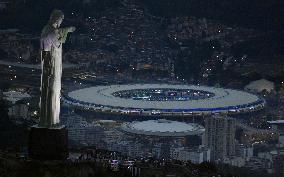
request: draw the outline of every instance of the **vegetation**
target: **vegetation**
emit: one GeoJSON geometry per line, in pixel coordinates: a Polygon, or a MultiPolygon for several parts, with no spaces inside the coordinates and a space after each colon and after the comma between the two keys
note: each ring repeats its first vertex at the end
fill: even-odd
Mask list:
{"type": "Polygon", "coordinates": [[[6,164],[5,168],[3,163],[0,162],[0,170],[2,169],[1,177],[12,177],[10,176],[19,177],[131,177],[130,173],[128,171],[124,170],[118,172],[114,172],[107,168],[103,166],[99,166],[95,163],[88,162],[82,163],[70,163],[48,162],[40,162],[32,161],[34,162],[16,163],[10,162],[10,166],[6,164]],[[7,170],[11,168],[14,170],[7,170]]]}
{"type": "Polygon", "coordinates": [[[6,149],[13,149],[20,150],[24,144],[25,146],[27,142],[27,137],[28,133],[27,128],[23,125],[16,125],[11,121],[9,119],[8,112],[8,108],[7,104],[4,100],[0,99],[0,145],[0,150],[1,148],[6,149]]]}

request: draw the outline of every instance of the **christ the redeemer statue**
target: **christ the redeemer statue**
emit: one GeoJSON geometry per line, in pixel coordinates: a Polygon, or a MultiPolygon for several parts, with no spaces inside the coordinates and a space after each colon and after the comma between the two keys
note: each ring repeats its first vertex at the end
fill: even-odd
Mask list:
{"type": "Polygon", "coordinates": [[[62,44],[65,43],[68,32],[75,32],[75,27],[59,28],[64,18],[63,12],[59,10],[54,10],[51,15],[49,21],[46,26],[42,30],[40,43],[41,47],[41,60],[42,66],[41,85],[40,108],[40,121],[39,126],[49,128],[55,127],[59,124],[60,102],[61,83],[62,69],[62,44]]]}

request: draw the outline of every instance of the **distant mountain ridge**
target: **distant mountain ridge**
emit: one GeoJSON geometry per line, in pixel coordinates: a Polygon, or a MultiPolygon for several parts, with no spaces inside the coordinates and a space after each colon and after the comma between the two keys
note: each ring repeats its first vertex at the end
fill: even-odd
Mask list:
{"type": "Polygon", "coordinates": [[[284,26],[284,19],[282,18],[284,15],[284,1],[280,0],[220,0],[216,1],[208,0],[174,0],[176,1],[168,0],[139,0],[143,2],[150,11],[152,13],[156,15],[167,17],[180,16],[191,16],[204,17],[210,19],[215,20],[232,25],[241,25],[245,27],[262,29],[263,30],[282,30],[284,26]]]}

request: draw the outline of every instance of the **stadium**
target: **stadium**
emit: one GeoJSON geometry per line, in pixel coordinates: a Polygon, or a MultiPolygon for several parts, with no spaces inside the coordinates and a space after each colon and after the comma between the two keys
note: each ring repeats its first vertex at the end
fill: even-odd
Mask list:
{"type": "Polygon", "coordinates": [[[76,108],[91,111],[115,114],[131,115],[152,116],[193,116],[217,114],[236,114],[256,111],[262,109],[265,104],[265,100],[253,94],[246,92],[237,90],[220,88],[203,86],[189,85],[157,84],[126,84],[122,85],[116,85],[100,86],[85,88],[65,93],[62,98],[63,102],[76,108]]]}
{"type": "Polygon", "coordinates": [[[138,121],[124,123],[120,128],[122,131],[131,134],[148,136],[167,137],[181,137],[197,135],[202,135],[203,132],[204,134],[205,128],[200,125],[193,123],[187,123],[181,122],[162,119],[161,119],[156,120],[138,121]]]}

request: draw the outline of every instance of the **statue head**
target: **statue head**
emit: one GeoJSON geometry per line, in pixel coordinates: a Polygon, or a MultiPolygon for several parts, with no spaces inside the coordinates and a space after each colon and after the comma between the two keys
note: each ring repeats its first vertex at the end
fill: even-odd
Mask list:
{"type": "Polygon", "coordinates": [[[58,28],[61,24],[64,18],[64,15],[62,11],[60,10],[53,10],[50,17],[49,22],[50,24],[56,28],[58,28]]]}

